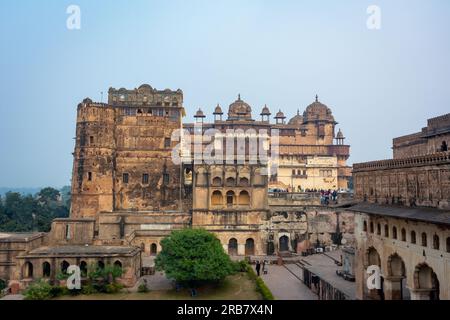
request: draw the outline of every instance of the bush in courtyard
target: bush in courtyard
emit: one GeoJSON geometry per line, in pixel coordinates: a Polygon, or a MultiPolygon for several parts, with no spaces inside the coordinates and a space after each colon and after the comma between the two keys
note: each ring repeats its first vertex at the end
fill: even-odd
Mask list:
{"type": "Polygon", "coordinates": [[[141,293],[145,293],[149,291],[146,285],[144,284],[142,284],[138,286],[138,292],[141,293]]]}
{"type": "Polygon", "coordinates": [[[273,294],[272,294],[270,290],[266,285],[263,280],[259,277],[256,279],[256,283],[258,290],[258,292],[260,292],[264,300],[274,300],[273,294]]]}
{"type": "Polygon", "coordinates": [[[161,271],[165,271],[167,277],[175,280],[179,283],[193,287],[210,282],[219,282],[223,280],[228,276],[236,272],[235,265],[230,258],[225,252],[220,242],[214,234],[202,229],[184,229],[175,231],[161,241],[162,250],[158,255],[155,262],[157,270],[161,271]]]}
{"type": "Polygon", "coordinates": [[[0,290],[2,290],[6,288],[7,286],[6,281],[2,279],[0,279],[0,290]]]}
{"type": "Polygon", "coordinates": [[[106,285],[105,288],[106,293],[111,294],[117,293],[125,287],[121,284],[115,282],[106,285]]]}
{"type": "Polygon", "coordinates": [[[24,295],[26,300],[45,300],[50,299],[53,297],[52,292],[52,287],[50,284],[43,280],[39,280],[35,282],[29,285],[29,286],[25,291],[24,295]]]}
{"type": "Polygon", "coordinates": [[[97,293],[97,291],[94,286],[90,283],[89,284],[82,286],[81,293],[85,295],[88,295],[97,293]]]}

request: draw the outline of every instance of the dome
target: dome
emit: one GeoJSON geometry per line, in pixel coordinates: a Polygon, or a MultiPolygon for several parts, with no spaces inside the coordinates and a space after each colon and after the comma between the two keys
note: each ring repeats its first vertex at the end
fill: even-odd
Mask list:
{"type": "Polygon", "coordinates": [[[319,120],[332,122],[336,122],[335,121],[330,108],[329,108],[324,104],[323,104],[318,100],[318,96],[316,94],[316,101],[309,105],[306,109],[303,115],[304,119],[305,122],[319,120]]]}
{"type": "Polygon", "coordinates": [[[141,91],[147,90],[148,91],[152,91],[153,89],[150,85],[146,84],[143,84],[137,89],[141,91]]]}
{"type": "Polygon", "coordinates": [[[83,101],[84,104],[91,104],[94,102],[89,98],[85,98],[83,101]]]}
{"type": "Polygon", "coordinates": [[[275,119],[284,119],[286,118],[284,114],[281,110],[280,108],[279,113],[278,111],[275,117],[275,119]]]}
{"type": "Polygon", "coordinates": [[[202,110],[200,109],[202,108],[199,108],[194,117],[195,118],[204,118],[206,117],[202,110]]]}
{"type": "Polygon", "coordinates": [[[259,115],[264,116],[270,116],[271,114],[269,108],[265,105],[262,110],[261,114],[259,115]]]}
{"type": "Polygon", "coordinates": [[[228,117],[229,120],[251,120],[251,108],[249,104],[242,100],[241,99],[240,95],[238,95],[238,99],[229,106],[228,117]]]}
{"type": "Polygon", "coordinates": [[[216,115],[222,115],[223,113],[223,112],[219,104],[218,103],[215,109],[213,114],[216,115]]]}
{"type": "Polygon", "coordinates": [[[340,128],[336,136],[337,139],[344,139],[345,138],[340,128]]]}
{"type": "Polygon", "coordinates": [[[300,126],[302,123],[303,125],[303,120],[304,120],[302,116],[301,117],[300,112],[298,109],[297,114],[297,115],[290,119],[288,123],[289,125],[293,125],[300,126]]]}

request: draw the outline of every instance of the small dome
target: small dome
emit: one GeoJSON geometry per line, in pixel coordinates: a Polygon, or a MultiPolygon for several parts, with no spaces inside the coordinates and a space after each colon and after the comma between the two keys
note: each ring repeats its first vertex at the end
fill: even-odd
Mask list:
{"type": "Polygon", "coordinates": [[[84,104],[90,104],[94,102],[89,98],[85,98],[83,101],[84,104]]]}
{"type": "Polygon", "coordinates": [[[324,104],[323,104],[318,100],[318,96],[316,94],[316,101],[311,104],[307,107],[303,115],[304,119],[305,122],[319,120],[332,122],[336,122],[335,121],[330,108],[329,108],[324,104]]]}
{"type": "Polygon", "coordinates": [[[345,139],[345,138],[340,128],[336,136],[337,139],[345,139]]]}
{"type": "Polygon", "coordinates": [[[271,113],[268,107],[266,106],[268,105],[265,105],[262,110],[261,114],[259,115],[264,116],[270,116],[271,114],[271,113]]]}
{"type": "Polygon", "coordinates": [[[279,113],[278,111],[275,117],[275,119],[284,119],[286,118],[284,114],[281,110],[280,108],[279,113]]]}
{"type": "Polygon", "coordinates": [[[215,109],[213,114],[216,115],[222,115],[223,113],[223,112],[219,104],[218,103],[215,109]]]}
{"type": "Polygon", "coordinates": [[[201,109],[202,108],[199,108],[194,117],[195,118],[204,118],[206,117],[201,109]]]}
{"type": "Polygon", "coordinates": [[[288,123],[290,125],[294,125],[298,126],[302,124],[303,124],[303,120],[304,120],[302,116],[301,117],[300,112],[298,109],[297,114],[297,115],[290,119],[288,123]]]}
{"type": "Polygon", "coordinates": [[[138,89],[138,90],[142,90],[140,91],[145,90],[152,91],[153,89],[150,85],[146,84],[142,84],[138,89]]]}

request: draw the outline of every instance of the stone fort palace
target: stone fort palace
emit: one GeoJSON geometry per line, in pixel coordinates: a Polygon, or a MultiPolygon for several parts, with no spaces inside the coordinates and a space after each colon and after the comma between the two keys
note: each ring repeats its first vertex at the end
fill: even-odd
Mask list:
{"type": "Polygon", "coordinates": [[[230,256],[280,256],[296,254],[316,245],[337,246],[345,243],[354,248],[354,269],[358,299],[450,299],[450,214],[450,154],[448,150],[450,131],[450,114],[430,119],[427,126],[417,133],[393,139],[394,159],[357,164],[351,169],[346,163],[350,154],[350,148],[330,109],[316,97],[311,104],[288,120],[280,109],[273,118],[269,106],[262,106],[258,114],[240,96],[224,111],[219,104],[212,109],[213,122],[206,122],[206,114],[200,108],[194,115],[195,123],[183,123],[185,113],[182,90],[157,90],[148,85],[142,85],[134,90],[110,88],[107,103],[98,103],[86,98],[77,107],[76,135],[72,176],[72,198],[70,218],[54,219],[50,233],[0,233],[0,278],[22,289],[39,277],[55,282],[58,274],[66,271],[69,265],[78,265],[84,271],[91,263],[100,266],[112,264],[122,267],[124,272],[120,280],[125,286],[133,286],[148,267],[146,263],[161,250],[161,240],[175,230],[185,228],[203,228],[214,233],[230,256]],[[211,144],[202,141],[199,148],[179,148],[182,162],[173,161],[175,151],[184,138],[174,139],[181,129],[186,138],[214,130],[215,136],[211,144]],[[276,140],[277,158],[266,161],[252,158],[250,139],[245,133],[250,131],[267,133],[262,138],[262,150],[273,151],[276,140]],[[223,150],[244,148],[242,157],[220,162],[195,161],[197,152],[203,153],[212,143],[215,155],[223,150]],[[321,203],[317,190],[347,190],[353,178],[355,194],[339,193],[339,202],[328,206],[321,203]],[[380,266],[383,288],[375,290],[366,289],[367,267],[380,266]],[[244,144],[235,143],[244,133],[244,144]],[[277,171],[270,170],[276,164],[277,171]]]}
{"type": "Polygon", "coordinates": [[[344,237],[352,238],[351,213],[337,212],[321,205],[316,197],[303,191],[346,189],[351,175],[351,168],[345,165],[350,153],[342,131],[335,132],[336,122],[330,109],[316,98],[303,113],[298,112],[289,122],[281,110],[277,112],[273,124],[269,108],[265,105],[258,116],[252,115],[252,107],[240,97],[229,106],[226,116],[218,104],[214,109],[214,123],[205,123],[205,114],[199,109],[194,117],[197,123],[182,123],[185,113],[182,90],[157,90],[147,84],[131,90],[109,88],[108,103],[97,103],[87,98],[78,105],[72,180],[72,198],[70,218],[54,220],[50,233],[2,234],[0,241],[0,278],[20,281],[21,287],[37,278],[53,279],[73,263],[84,269],[91,263],[120,265],[126,271],[122,277],[124,285],[133,285],[142,272],[142,257],[155,255],[161,250],[160,241],[173,230],[184,228],[204,228],[215,233],[229,255],[272,255],[281,252],[294,252],[309,242],[331,244],[344,237]],[[193,134],[199,123],[203,130],[214,129],[226,135],[229,130],[264,129],[269,135],[276,130],[278,135],[278,171],[271,175],[265,174],[268,164],[247,160],[227,162],[212,165],[205,162],[184,161],[175,165],[171,154],[178,143],[171,138],[175,130],[182,129],[193,134]],[[269,193],[271,187],[285,192],[269,193]],[[315,229],[311,227],[311,220],[316,220],[315,229]],[[341,229],[346,220],[348,228],[341,229]]]}

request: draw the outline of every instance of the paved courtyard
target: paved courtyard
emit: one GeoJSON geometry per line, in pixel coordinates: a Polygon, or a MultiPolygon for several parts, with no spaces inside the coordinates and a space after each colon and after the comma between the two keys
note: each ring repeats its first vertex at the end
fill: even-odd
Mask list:
{"type": "Polygon", "coordinates": [[[290,272],[283,266],[273,265],[268,265],[268,274],[264,275],[263,273],[261,276],[277,300],[316,300],[319,298],[312,291],[290,272]]]}

